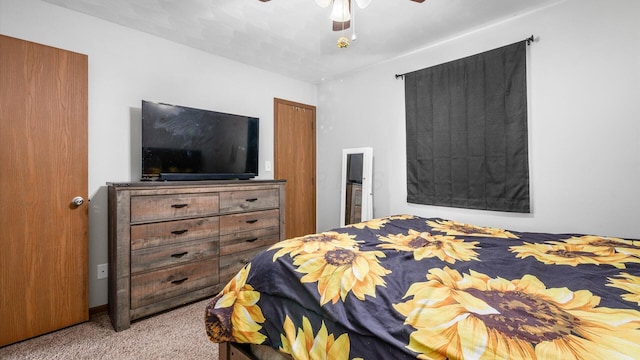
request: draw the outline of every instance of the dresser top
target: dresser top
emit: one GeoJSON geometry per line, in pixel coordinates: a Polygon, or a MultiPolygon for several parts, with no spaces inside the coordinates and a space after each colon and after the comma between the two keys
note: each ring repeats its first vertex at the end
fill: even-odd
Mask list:
{"type": "Polygon", "coordinates": [[[278,180],[209,180],[187,181],[147,181],[125,182],[107,182],[107,186],[119,188],[142,188],[165,187],[180,187],[209,186],[216,186],[253,185],[259,185],[270,184],[285,183],[287,180],[280,179],[278,180]]]}

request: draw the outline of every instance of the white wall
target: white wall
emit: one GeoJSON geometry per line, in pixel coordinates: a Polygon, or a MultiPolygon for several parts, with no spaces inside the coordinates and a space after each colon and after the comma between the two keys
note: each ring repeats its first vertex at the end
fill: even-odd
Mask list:
{"type": "Polygon", "coordinates": [[[440,217],[476,224],[531,231],[572,232],[640,238],[640,118],[638,103],[640,92],[640,1],[568,0],[534,13],[524,14],[430,46],[416,52],[321,85],[318,96],[318,155],[319,177],[318,230],[325,230],[338,225],[339,204],[340,150],[347,147],[371,146],[374,150],[374,216],[407,213],[428,217],[440,217]],[[532,214],[516,214],[408,204],[406,198],[404,83],[393,75],[421,69],[523,40],[534,33],[537,41],[528,48],[528,66],[529,152],[532,214]]]}
{"type": "Polygon", "coordinates": [[[107,206],[106,183],[138,180],[140,175],[140,103],[142,99],[157,101],[260,117],[260,178],[273,179],[273,173],[264,171],[264,161],[273,161],[273,98],[277,97],[316,106],[317,86],[264,71],[94,18],[37,0],[0,0],[0,33],[6,35],[86,54],[89,59],[89,188],[90,203],[89,214],[89,304],[93,307],[107,303],[107,280],[96,280],[96,264],[107,263],[107,206]]]}

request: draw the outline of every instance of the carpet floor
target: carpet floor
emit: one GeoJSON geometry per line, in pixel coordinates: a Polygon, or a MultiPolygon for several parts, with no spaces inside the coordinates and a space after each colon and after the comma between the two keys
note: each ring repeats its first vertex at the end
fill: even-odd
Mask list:
{"type": "Polygon", "coordinates": [[[209,341],[206,335],[204,324],[204,310],[208,300],[204,300],[132,323],[130,329],[119,332],[114,331],[107,314],[100,314],[93,317],[87,322],[14,344],[0,348],[0,359],[137,359],[218,359],[218,345],[209,341]]]}

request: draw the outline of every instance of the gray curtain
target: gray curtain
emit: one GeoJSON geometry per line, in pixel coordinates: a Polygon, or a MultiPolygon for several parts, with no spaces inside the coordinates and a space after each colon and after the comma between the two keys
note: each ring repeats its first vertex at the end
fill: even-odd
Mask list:
{"type": "Polygon", "coordinates": [[[413,203],[466,208],[528,213],[530,209],[529,188],[526,73],[526,40],[511,45],[447,63],[405,74],[406,135],[407,141],[407,182],[408,202],[413,203]]]}

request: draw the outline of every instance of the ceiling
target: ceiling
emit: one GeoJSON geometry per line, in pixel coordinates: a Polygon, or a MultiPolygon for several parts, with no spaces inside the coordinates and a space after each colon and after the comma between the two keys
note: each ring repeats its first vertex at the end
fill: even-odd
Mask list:
{"type": "MultiPolygon", "coordinates": [[[[273,0],[266,2],[255,0],[43,0],[54,4],[243,63],[305,81],[316,83],[415,51],[432,44],[499,21],[565,0],[428,0],[421,4],[407,0],[375,0],[365,9],[356,8],[352,25],[358,38],[342,50],[335,45],[341,32],[334,32],[329,17],[331,8],[320,8],[314,0],[273,0]]],[[[532,34],[514,34],[525,38],[532,34]]],[[[344,34],[351,39],[351,29],[344,34]]]]}

